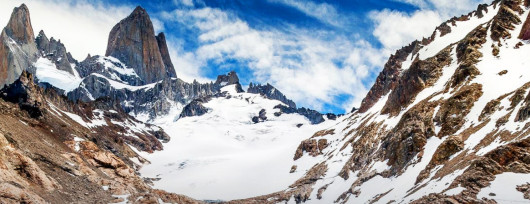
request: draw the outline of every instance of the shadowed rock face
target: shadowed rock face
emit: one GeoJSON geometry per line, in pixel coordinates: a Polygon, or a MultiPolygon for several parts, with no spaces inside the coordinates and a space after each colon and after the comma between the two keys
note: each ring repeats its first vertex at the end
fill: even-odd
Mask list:
{"type": "Polygon", "coordinates": [[[530,38],[530,14],[529,14],[526,19],[524,23],[523,27],[520,33],[519,38],[523,40],[529,40],[530,38]]]}
{"type": "Polygon", "coordinates": [[[180,115],[180,118],[187,117],[196,116],[200,116],[205,114],[208,112],[208,108],[204,107],[201,103],[206,102],[210,99],[206,98],[202,98],[204,99],[197,99],[192,101],[192,102],[185,106],[180,115]]]}
{"type": "Polygon", "coordinates": [[[2,31],[0,38],[0,87],[15,81],[21,73],[33,64],[36,60],[37,49],[35,43],[33,30],[31,24],[29,12],[28,8],[23,3],[21,6],[14,9],[8,24],[2,31]]]}
{"type": "Polygon", "coordinates": [[[163,33],[159,33],[158,36],[156,36],[158,46],[160,49],[161,56],[168,73],[168,76],[173,77],[177,77],[175,70],[170,58],[168,49],[166,41],[165,34],[163,33]]]}
{"type": "Polygon", "coordinates": [[[145,84],[156,82],[166,78],[176,76],[173,66],[170,60],[164,35],[155,36],[153,25],[147,12],[142,7],[138,7],[127,17],[114,26],[109,35],[107,50],[105,55],[117,58],[128,66],[133,68],[138,75],[142,78],[145,84]]]}
{"type": "Polygon", "coordinates": [[[399,76],[401,72],[401,66],[402,62],[406,60],[408,55],[414,51],[420,43],[416,41],[409,45],[404,47],[396,52],[393,56],[392,54],[389,59],[385,65],[383,70],[378,76],[374,85],[367,94],[367,95],[363,100],[359,109],[361,113],[366,111],[374,105],[381,97],[389,92],[398,84],[399,76]]]}

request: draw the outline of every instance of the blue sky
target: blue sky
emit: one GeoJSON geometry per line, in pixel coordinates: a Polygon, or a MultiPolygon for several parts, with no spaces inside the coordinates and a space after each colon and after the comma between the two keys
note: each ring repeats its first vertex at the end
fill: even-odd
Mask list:
{"type": "Polygon", "coordinates": [[[122,0],[115,1],[85,0],[44,1],[38,0],[0,0],[5,7],[0,9],[0,23],[5,24],[9,17],[10,10],[21,3],[26,3],[30,10],[35,31],[42,29],[50,36],[61,39],[69,51],[80,61],[88,54],[104,54],[108,33],[114,24],[126,16],[138,5],[144,7],[150,15],[157,31],[166,33],[172,59],[179,77],[187,81],[197,79],[204,82],[215,79],[217,75],[233,70],[237,71],[244,86],[250,83],[271,83],[299,105],[324,112],[345,113],[354,106],[358,106],[391,53],[414,40],[431,34],[436,26],[448,18],[474,10],[479,3],[488,2],[484,0],[336,0],[332,1],[310,0],[175,0],[154,1],[122,0]]]}

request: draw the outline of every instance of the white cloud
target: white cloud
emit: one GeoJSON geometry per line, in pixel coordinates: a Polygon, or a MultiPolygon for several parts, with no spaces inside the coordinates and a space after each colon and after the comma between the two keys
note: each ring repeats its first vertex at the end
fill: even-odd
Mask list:
{"type": "Polygon", "coordinates": [[[477,5],[483,3],[489,2],[492,0],[393,0],[395,1],[409,4],[418,7],[416,11],[409,13],[401,11],[389,10],[387,9],[370,12],[369,17],[374,23],[374,29],[373,34],[381,43],[385,49],[395,50],[410,43],[415,40],[420,40],[424,37],[429,37],[434,31],[434,29],[444,21],[448,20],[452,17],[467,14],[476,9],[477,5]]]}
{"type": "Polygon", "coordinates": [[[441,24],[442,20],[438,13],[430,10],[422,10],[409,14],[404,12],[385,10],[380,11],[372,11],[369,16],[375,24],[375,28],[373,34],[383,45],[385,48],[393,50],[398,49],[403,46],[408,44],[415,40],[430,36],[438,25],[441,24]]]}
{"type": "Polygon", "coordinates": [[[164,32],[165,28],[164,27],[164,23],[161,21],[155,18],[150,17],[152,22],[155,33],[155,35],[161,32],[164,32]]]}
{"type": "Polygon", "coordinates": [[[178,77],[183,80],[189,82],[196,80],[202,83],[206,83],[212,81],[213,79],[204,78],[204,73],[201,73],[201,67],[204,66],[204,62],[197,60],[195,53],[191,52],[187,52],[182,48],[181,43],[178,43],[180,39],[170,38],[167,39],[168,47],[171,59],[178,77]]]}

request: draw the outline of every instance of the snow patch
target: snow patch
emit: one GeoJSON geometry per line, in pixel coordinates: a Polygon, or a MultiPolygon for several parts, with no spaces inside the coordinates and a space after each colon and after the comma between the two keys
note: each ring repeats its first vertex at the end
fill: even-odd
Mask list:
{"type": "Polygon", "coordinates": [[[530,174],[516,173],[508,172],[496,175],[495,180],[491,182],[490,186],[483,188],[478,194],[477,199],[486,198],[495,200],[500,203],[526,203],[530,202],[530,200],[524,198],[523,193],[516,190],[517,185],[526,184],[530,182],[530,174]]]}
{"type": "Polygon", "coordinates": [[[40,57],[34,64],[36,68],[36,76],[39,80],[39,82],[45,82],[65,91],[67,93],[77,88],[83,80],[79,76],[73,75],[69,72],[57,69],[56,65],[48,59],[40,57]]]}

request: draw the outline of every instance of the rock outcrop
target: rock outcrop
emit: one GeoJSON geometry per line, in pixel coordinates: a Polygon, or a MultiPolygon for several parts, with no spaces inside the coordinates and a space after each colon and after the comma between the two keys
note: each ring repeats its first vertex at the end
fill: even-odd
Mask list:
{"type": "MultiPolygon", "coordinates": [[[[524,22],[524,24],[520,33],[518,37],[523,40],[529,40],[530,38],[530,14],[529,14],[524,22]]],[[[527,7],[529,6],[528,0],[525,0],[525,7],[527,7]]]]}
{"type": "Polygon", "coordinates": [[[232,85],[236,85],[236,91],[239,93],[244,92],[241,85],[239,81],[239,77],[237,75],[235,71],[231,71],[225,75],[218,75],[217,79],[214,84],[220,87],[222,87],[232,85]]]}
{"type": "Polygon", "coordinates": [[[129,67],[133,68],[138,75],[143,80],[143,84],[153,83],[168,78],[176,76],[175,72],[169,57],[164,35],[155,36],[153,25],[147,12],[141,7],[136,7],[136,9],[127,17],[114,26],[109,35],[108,44],[105,56],[111,56],[118,59],[129,67]]]}
{"type": "Polygon", "coordinates": [[[411,103],[417,94],[426,87],[432,86],[441,75],[443,68],[452,62],[451,53],[452,47],[447,47],[435,56],[424,60],[417,60],[413,62],[410,68],[403,72],[389,96],[385,106],[382,111],[383,114],[389,113],[392,115],[399,113],[403,107],[411,103]]]}
{"type": "Polygon", "coordinates": [[[31,67],[33,63],[37,60],[37,49],[31,22],[29,11],[26,5],[22,4],[22,5],[14,9],[7,26],[3,29],[0,35],[0,87],[14,82],[23,71],[31,67]]]}
{"type": "Polygon", "coordinates": [[[262,122],[267,120],[266,114],[266,110],[265,109],[261,109],[258,114],[258,116],[253,116],[251,120],[252,120],[253,123],[257,123],[262,122]]]}
{"type": "Polygon", "coordinates": [[[396,52],[393,56],[392,54],[389,59],[385,65],[383,70],[377,78],[375,83],[370,90],[366,96],[363,100],[359,108],[358,112],[365,112],[375,104],[381,97],[385,95],[389,92],[397,85],[401,71],[402,67],[402,62],[404,62],[410,54],[415,52],[416,48],[417,50],[420,42],[416,41],[409,45],[404,47],[396,52]]]}
{"type": "Polygon", "coordinates": [[[303,107],[298,109],[279,104],[274,107],[275,109],[279,109],[279,112],[275,113],[276,117],[282,114],[283,113],[288,114],[297,113],[304,116],[313,124],[317,124],[321,123],[325,121],[322,114],[317,111],[309,109],[303,107]]]}
{"type": "Polygon", "coordinates": [[[293,159],[296,160],[302,157],[304,152],[307,152],[309,155],[314,157],[319,155],[323,153],[322,152],[328,145],[327,139],[308,139],[301,142],[296,151],[293,159]]]}
{"type": "Polygon", "coordinates": [[[296,108],[296,104],[291,100],[289,99],[282,93],[274,87],[268,83],[266,85],[256,84],[250,83],[248,88],[246,92],[251,93],[259,94],[267,98],[275,100],[278,100],[284,103],[288,106],[292,108],[296,108]]]}
{"type": "Polygon", "coordinates": [[[202,103],[207,102],[207,99],[196,99],[194,100],[184,107],[179,117],[180,118],[195,116],[199,116],[203,115],[207,113],[209,109],[203,106],[202,103]]]}
{"type": "Polygon", "coordinates": [[[43,99],[41,96],[40,90],[35,88],[36,85],[33,82],[33,75],[28,72],[24,71],[18,80],[13,83],[6,86],[0,90],[0,96],[3,100],[18,104],[21,109],[27,111],[29,115],[33,118],[37,118],[43,115],[42,111],[43,99]]]}

